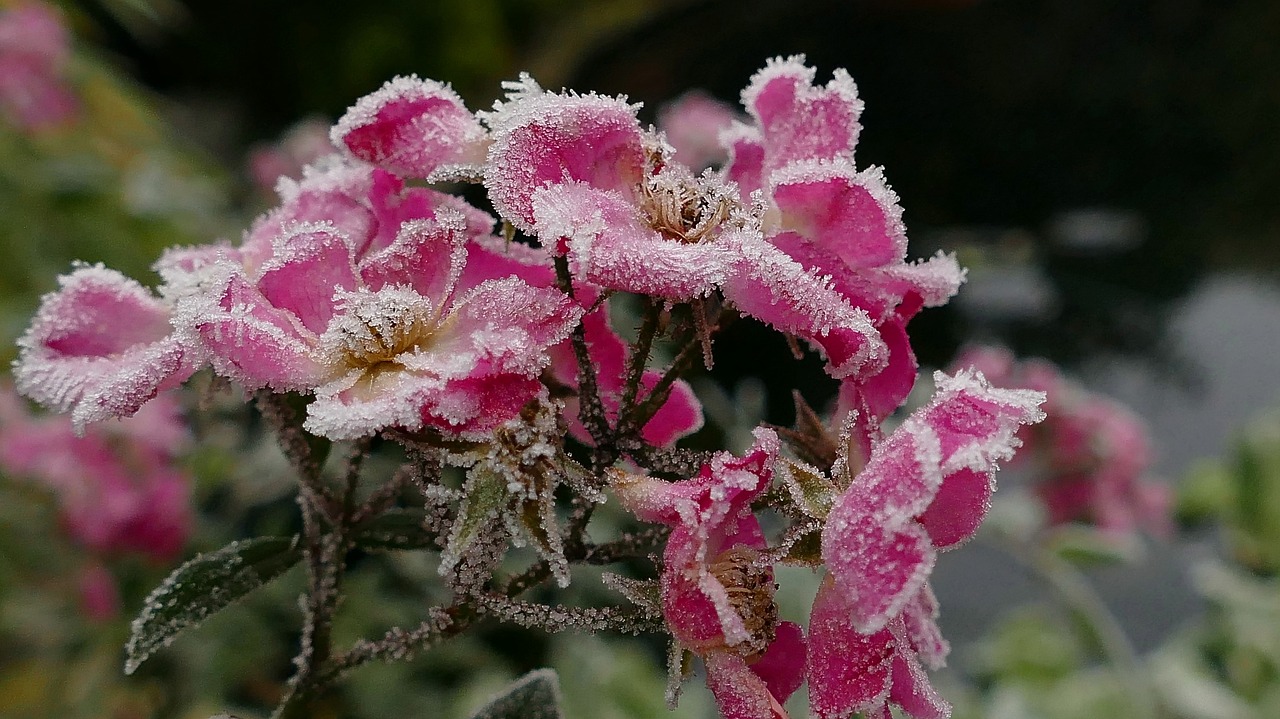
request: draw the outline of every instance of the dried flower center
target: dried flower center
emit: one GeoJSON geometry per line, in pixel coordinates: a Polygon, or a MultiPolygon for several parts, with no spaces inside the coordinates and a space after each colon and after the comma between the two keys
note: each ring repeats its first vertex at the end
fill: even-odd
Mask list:
{"type": "Polygon", "coordinates": [[[727,591],[732,608],[740,616],[749,635],[747,640],[731,647],[747,660],[752,661],[760,657],[775,639],[778,620],[778,608],[773,599],[776,587],[770,570],[758,563],[758,553],[750,548],[738,546],[720,554],[708,569],[727,591]]]}
{"type": "Polygon", "coordinates": [[[642,186],[641,206],[647,217],[649,225],[669,239],[690,244],[710,239],[713,232],[729,219],[737,202],[723,186],[705,179],[670,171],[651,176],[642,186]]]}

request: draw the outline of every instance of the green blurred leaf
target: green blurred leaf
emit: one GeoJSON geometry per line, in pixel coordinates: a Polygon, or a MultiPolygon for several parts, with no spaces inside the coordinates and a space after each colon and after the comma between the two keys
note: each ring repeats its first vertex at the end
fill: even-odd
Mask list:
{"type": "Polygon", "coordinates": [[[421,508],[391,509],[359,526],[353,532],[353,540],[356,546],[367,551],[385,551],[422,549],[435,547],[437,533],[426,528],[425,523],[427,516],[425,509],[421,508]]]}
{"type": "Polygon", "coordinates": [[[556,672],[550,669],[541,669],[531,672],[507,687],[502,693],[472,715],[470,719],[562,719],[560,692],[556,672]]]}
{"type": "Polygon", "coordinates": [[[179,634],[198,625],[213,615],[284,573],[302,558],[297,537],[263,537],[232,543],[214,552],[198,555],[174,571],[148,598],[141,614],[134,620],[126,650],[125,672],[130,675],[155,652],[171,643],[179,634]]]}

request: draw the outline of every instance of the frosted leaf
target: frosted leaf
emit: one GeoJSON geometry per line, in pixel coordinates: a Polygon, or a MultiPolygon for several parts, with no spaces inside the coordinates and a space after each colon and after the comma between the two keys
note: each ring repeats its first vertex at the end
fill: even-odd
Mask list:
{"type": "Polygon", "coordinates": [[[802,462],[786,459],[782,459],[776,466],[777,477],[787,489],[796,505],[808,516],[818,519],[824,519],[834,503],[837,493],[835,485],[818,469],[802,462]]]}
{"type": "Polygon", "coordinates": [[[470,716],[470,719],[564,719],[560,706],[562,702],[557,675],[553,669],[539,669],[525,675],[507,687],[499,694],[470,716]]]}
{"type": "Polygon", "coordinates": [[[125,672],[130,675],[147,659],[160,649],[168,645],[181,633],[200,624],[210,616],[242,599],[253,591],[281,575],[301,559],[302,553],[297,538],[265,537],[232,543],[214,552],[197,555],[174,571],[148,597],[141,613],[133,622],[126,650],[125,672]]]}
{"type": "Polygon", "coordinates": [[[481,465],[468,472],[463,501],[440,559],[439,572],[443,577],[455,573],[459,564],[468,550],[488,525],[500,517],[508,502],[506,479],[491,467],[481,465]]]}
{"type": "Polygon", "coordinates": [[[610,572],[604,572],[601,577],[601,582],[607,587],[621,594],[634,604],[658,617],[661,612],[661,586],[656,580],[639,580],[626,577],[610,572]]]}
{"type": "Polygon", "coordinates": [[[433,525],[434,518],[423,508],[395,508],[382,513],[370,521],[361,524],[353,530],[352,539],[354,545],[366,551],[385,551],[426,549],[435,548],[440,538],[440,533],[436,531],[433,525]]]}

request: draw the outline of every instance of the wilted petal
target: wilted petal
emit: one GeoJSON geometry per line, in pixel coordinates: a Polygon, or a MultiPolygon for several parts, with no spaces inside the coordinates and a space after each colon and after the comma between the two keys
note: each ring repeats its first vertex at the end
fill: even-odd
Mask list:
{"type": "Polygon", "coordinates": [[[489,152],[485,175],[485,185],[498,212],[525,232],[535,232],[534,194],[544,186],[568,183],[583,183],[593,188],[631,193],[641,184],[645,164],[644,139],[635,108],[623,99],[592,95],[581,96],[530,92],[509,101],[492,118],[494,143],[489,152]]]}
{"type": "Polygon", "coordinates": [[[487,134],[474,115],[466,109],[460,97],[448,86],[432,80],[423,80],[411,75],[394,78],[377,91],[362,98],[348,110],[330,132],[335,145],[345,148],[358,158],[403,176],[426,178],[439,168],[449,165],[477,165],[483,161],[487,145],[487,134]]]}

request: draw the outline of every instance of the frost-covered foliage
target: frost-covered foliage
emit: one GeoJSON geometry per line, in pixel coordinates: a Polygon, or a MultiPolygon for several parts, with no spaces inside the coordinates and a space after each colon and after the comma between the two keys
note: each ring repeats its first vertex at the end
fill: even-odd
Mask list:
{"type": "Polygon", "coordinates": [[[935,375],[935,396],[891,431],[882,423],[905,402],[919,371],[906,326],[922,308],[946,304],[965,278],[953,255],[909,262],[903,211],[882,170],[854,161],[863,103],[843,70],[824,86],[800,57],[770,60],[742,92],[743,114],[695,97],[662,116],[669,132],[640,123],[637,105],[622,97],[548,91],[523,74],[490,111],[472,112],[447,84],[403,76],[357,102],[329,131],[335,150],[276,183],[277,202],[235,241],[169,249],[154,265],[162,281],[154,290],[103,266],[78,265],[42,302],[20,345],[14,373],[21,393],[71,418],[89,436],[123,416],[138,421],[195,375],[250,395],[298,476],[299,537],[250,539],[190,561],[153,593],[130,642],[131,671],[180,632],[300,563],[306,570],[301,643],[278,715],[305,716],[316,699],[358,666],[408,658],[491,618],[530,628],[670,634],[672,704],[694,656],[705,664],[707,683],[726,719],[781,719],[789,696],[807,681],[812,711],[825,719],[889,715],[892,705],[919,719],[949,715],[925,670],[943,665],[947,652],[929,579],[938,554],[972,537],[988,510],[996,469],[1014,455],[1020,427],[1041,421],[1039,391],[995,388],[975,370],[935,375]],[[817,351],[841,398],[833,416],[822,418],[801,403],[795,429],[758,427],[745,454],[697,451],[679,442],[702,426],[703,411],[684,373],[714,366],[718,331],[743,317],[817,351]],[[334,620],[347,591],[349,555],[393,550],[430,553],[436,581],[423,623],[334,647],[334,620]],[[823,578],[809,616],[780,616],[776,567],[807,566],[823,578]],[[624,564],[603,583],[627,601],[581,606],[534,587],[577,585],[579,566],[624,564]],[[618,298],[637,309],[639,327],[615,327],[609,311],[618,298]],[[622,506],[609,523],[592,521],[611,498],[622,506]]]}

